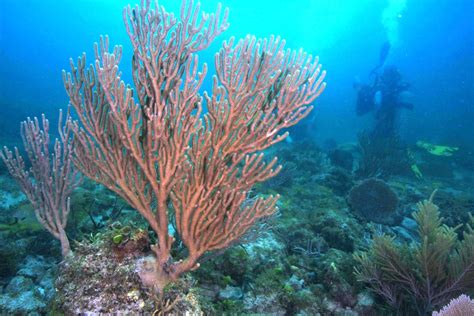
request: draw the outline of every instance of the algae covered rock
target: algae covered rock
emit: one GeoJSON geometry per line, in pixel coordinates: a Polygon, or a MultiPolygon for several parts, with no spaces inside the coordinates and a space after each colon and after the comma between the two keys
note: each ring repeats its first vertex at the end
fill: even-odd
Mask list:
{"type": "Polygon", "coordinates": [[[0,295],[0,315],[39,315],[48,311],[48,305],[55,293],[53,282],[55,274],[54,260],[46,258],[42,256],[29,256],[19,265],[19,269],[14,277],[9,280],[3,291],[0,295]]]}
{"type": "Polygon", "coordinates": [[[32,279],[22,276],[15,276],[9,283],[5,289],[5,293],[0,296],[0,311],[5,313],[5,315],[18,314],[29,314],[43,312],[45,311],[46,303],[44,297],[44,291],[36,287],[32,279]]]}
{"type": "Polygon", "coordinates": [[[133,252],[117,252],[110,236],[98,236],[94,242],[85,241],[77,244],[74,253],[66,258],[60,265],[59,275],[56,281],[57,296],[55,301],[56,309],[66,314],[97,314],[101,313],[114,314],[149,314],[158,313],[172,304],[170,311],[178,313],[195,313],[199,307],[193,295],[189,290],[188,284],[183,280],[166,289],[160,300],[153,290],[144,286],[139,274],[138,263],[148,254],[133,252]]]}

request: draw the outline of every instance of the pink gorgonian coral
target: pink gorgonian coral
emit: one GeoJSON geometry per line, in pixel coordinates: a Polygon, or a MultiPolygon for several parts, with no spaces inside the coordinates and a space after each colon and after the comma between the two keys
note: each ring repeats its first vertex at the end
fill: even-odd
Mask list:
{"type": "Polygon", "coordinates": [[[285,48],[285,41],[275,36],[263,40],[248,36],[238,41],[232,38],[224,42],[215,59],[216,74],[212,79],[211,91],[202,93],[202,85],[208,69],[206,64],[199,65],[199,52],[205,49],[228,28],[228,11],[218,6],[214,14],[201,13],[199,2],[183,1],[179,16],[169,13],[156,2],[142,1],[140,6],[125,8],[123,14],[126,28],[133,49],[132,72],[134,87],[122,81],[119,65],[123,47],[117,46],[110,52],[108,37],[104,38],[96,45],[93,65],[87,67],[85,54],[75,64],[71,61],[71,72],[63,74],[64,84],[79,121],[68,123],[75,136],[75,163],[82,173],[120,195],[145,218],[156,234],[157,240],[153,246],[155,270],[154,287],[159,291],[182,274],[199,267],[199,260],[206,252],[223,249],[235,243],[257,222],[275,213],[278,196],[258,197],[247,203],[253,186],[274,176],[281,170],[276,159],[265,160],[262,151],[288,137],[284,130],[296,124],[313,110],[310,104],[324,91],[324,73],[317,59],[301,50],[293,51],[285,48]],[[169,230],[170,223],[174,223],[180,240],[187,249],[187,256],[177,260],[170,253],[176,238],[169,230]]]}

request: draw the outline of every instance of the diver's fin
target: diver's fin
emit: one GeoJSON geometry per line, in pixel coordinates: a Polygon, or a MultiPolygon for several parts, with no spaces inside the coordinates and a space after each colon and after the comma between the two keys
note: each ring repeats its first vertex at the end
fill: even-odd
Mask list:
{"type": "Polygon", "coordinates": [[[371,75],[375,74],[378,70],[379,69],[384,65],[390,51],[391,46],[389,41],[385,41],[380,50],[379,59],[379,61],[377,65],[370,73],[371,75]]]}

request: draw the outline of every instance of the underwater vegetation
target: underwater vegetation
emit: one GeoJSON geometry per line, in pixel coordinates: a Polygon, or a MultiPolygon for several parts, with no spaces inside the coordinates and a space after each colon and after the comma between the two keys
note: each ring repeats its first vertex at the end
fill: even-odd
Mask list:
{"type": "Polygon", "coordinates": [[[474,276],[474,231],[472,227],[474,223],[474,218],[472,217],[461,240],[459,240],[455,228],[443,225],[443,220],[440,216],[438,208],[433,202],[434,192],[429,199],[418,203],[418,211],[414,212],[413,216],[418,226],[418,233],[419,241],[412,245],[404,244],[397,244],[392,236],[384,235],[376,236],[368,252],[355,253],[355,258],[361,265],[355,270],[358,280],[365,282],[377,293],[383,297],[390,307],[399,314],[417,314],[424,315],[447,304],[449,300],[466,291],[472,291],[474,276]]]}
{"type": "MultiPolygon", "coordinates": [[[[402,143],[394,124],[388,97],[396,97],[396,108],[411,109],[411,104],[398,102],[397,94],[409,88],[394,67],[383,73],[385,84],[369,86],[371,95],[357,103],[365,113],[377,111],[379,119],[374,129],[361,134],[357,143],[328,142],[322,149],[309,136],[303,141],[289,138],[290,127],[301,126],[325,88],[325,74],[317,58],[301,50],[290,50],[279,36],[260,39],[253,36],[226,40],[215,55],[215,70],[209,92],[202,92],[209,67],[200,61],[201,53],[209,50],[214,40],[228,29],[228,10],[219,5],[213,13],[203,13],[198,2],[183,0],[177,16],[155,2],[147,0],[123,10],[125,29],[133,49],[131,78],[134,84],[125,83],[120,64],[123,54],[121,45],[112,47],[107,35],[95,44],[91,66],[84,54],[70,64],[70,72],[63,71],[64,87],[71,103],[66,115],[60,114],[56,140],[46,117],[27,119],[19,126],[24,149],[4,147],[0,154],[3,164],[0,168],[0,314],[13,315],[141,314],[150,315],[418,315],[447,315],[474,312],[474,194],[465,188],[466,183],[474,184],[474,173],[469,172],[469,163],[456,161],[464,153],[460,148],[421,141],[411,146],[402,143]]],[[[398,6],[383,14],[388,29],[394,32],[394,14],[402,11],[398,6]]],[[[391,46],[385,43],[374,75],[383,68],[391,46]]]]}
{"type": "Polygon", "coordinates": [[[405,147],[400,142],[398,136],[388,137],[372,137],[365,133],[361,133],[359,136],[359,143],[361,158],[356,174],[361,179],[372,177],[387,177],[393,175],[408,174],[410,170],[411,163],[405,147]]]}

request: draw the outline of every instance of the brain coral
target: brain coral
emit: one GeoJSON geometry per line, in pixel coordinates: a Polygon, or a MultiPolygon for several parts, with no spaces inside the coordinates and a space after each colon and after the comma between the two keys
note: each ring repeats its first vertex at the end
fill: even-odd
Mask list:
{"type": "Polygon", "coordinates": [[[364,218],[370,221],[387,224],[392,221],[392,216],[396,212],[399,200],[396,194],[384,181],[372,178],[363,181],[352,188],[348,194],[347,201],[352,210],[364,218]]]}

